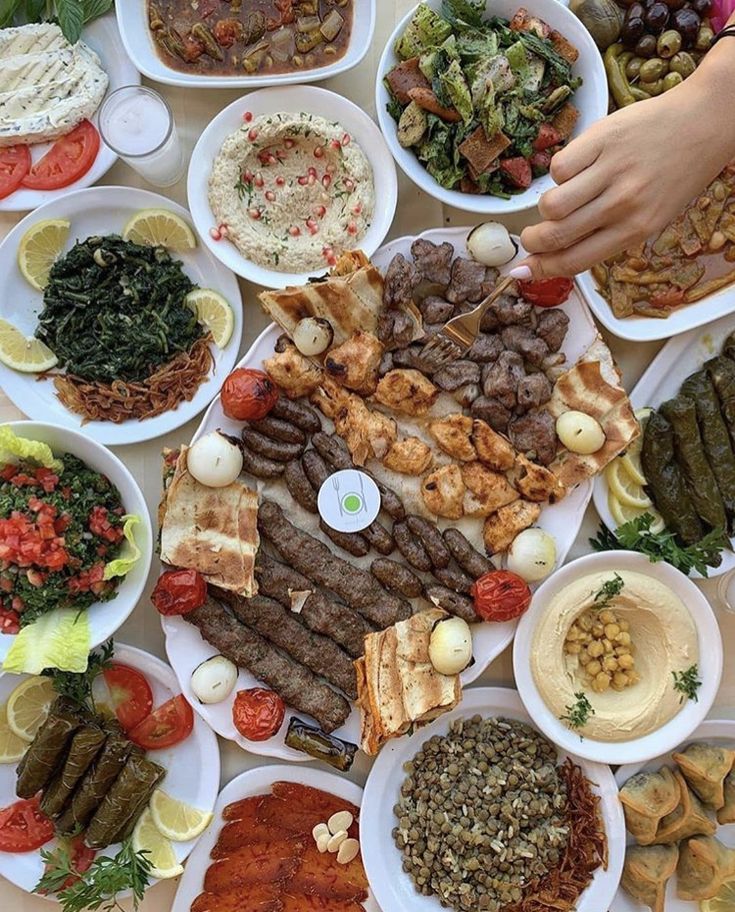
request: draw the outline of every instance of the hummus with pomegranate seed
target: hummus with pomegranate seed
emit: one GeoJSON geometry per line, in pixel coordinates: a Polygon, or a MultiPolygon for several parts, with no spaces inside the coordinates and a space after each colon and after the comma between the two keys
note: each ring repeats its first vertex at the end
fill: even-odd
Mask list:
{"type": "Polygon", "coordinates": [[[209,181],[209,202],[214,217],[213,234],[233,243],[244,256],[258,265],[282,272],[309,272],[332,266],[340,252],[357,247],[370,225],[374,207],[374,181],[371,165],[361,148],[340,123],[304,112],[296,114],[279,113],[243,118],[243,125],[225,140],[214,162],[209,181]]]}

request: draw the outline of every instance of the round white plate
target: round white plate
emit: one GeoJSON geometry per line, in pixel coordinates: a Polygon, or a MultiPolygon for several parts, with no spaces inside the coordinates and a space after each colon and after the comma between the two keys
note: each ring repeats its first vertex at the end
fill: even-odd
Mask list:
{"type": "Polygon", "coordinates": [[[354,0],[353,24],[351,37],[346,53],[333,64],[313,69],[268,75],[209,75],[172,68],[159,56],[148,26],[147,3],[142,1],[123,0],[115,5],[121,37],[128,55],[140,72],[159,83],[190,88],[229,88],[252,89],[273,85],[285,85],[319,81],[344,73],[358,65],[365,56],[372,42],[376,15],[376,0],[354,0]]]}
{"type": "MultiPolygon", "coordinates": [[[[629,396],[634,411],[649,406],[655,408],[679,393],[681,385],[686,378],[701,368],[706,361],[719,354],[726,337],[735,329],[735,319],[725,316],[701,328],[693,329],[670,340],[658,353],[641,377],[629,396]]],[[[595,507],[604,524],[614,532],[618,524],[613,518],[608,506],[609,487],[604,472],[595,479],[593,493],[595,507]]],[[[717,577],[735,568],[735,552],[723,549],[721,565],[708,569],[708,577],[717,577]]],[[[700,574],[694,571],[689,575],[693,578],[700,578],[700,574]]],[[[730,541],[735,547],[735,535],[730,541]]],[[[712,313],[706,318],[711,319],[712,313]]]]}
{"type": "Polygon", "coordinates": [[[538,589],[527,612],[522,616],[514,643],[513,664],[518,691],[529,713],[538,727],[561,748],[595,761],[613,764],[641,762],[670,750],[683,741],[705,718],[715,699],[721,680],[723,664],[722,640],[716,619],[706,598],[692,581],[665,562],[652,563],[643,555],[628,551],[610,551],[583,556],[558,571],[538,589]],[[703,682],[698,691],[698,701],[689,700],[676,716],[660,728],[645,736],[622,742],[603,742],[580,736],[554,715],[545,703],[535,683],[531,667],[531,652],[536,625],[557,593],[581,576],[599,572],[613,572],[621,569],[645,574],[668,586],[688,608],[697,631],[699,646],[699,673],[703,682]]]}
{"type": "MultiPolygon", "coordinates": [[[[295,761],[308,761],[308,755],[287,747],[284,740],[292,710],[287,710],[282,729],[267,741],[251,742],[241,736],[232,722],[232,704],[237,690],[258,686],[257,678],[240,668],[237,685],[231,697],[219,704],[200,704],[191,692],[190,683],[191,674],[198,665],[219,651],[204,641],[196,628],[178,616],[162,617],[168,657],[179,678],[182,690],[194,707],[220,736],[235,741],[248,752],[295,761]]],[[[590,481],[580,485],[558,504],[544,507],[537,525],[552,534],[556,540],[558,565],[562,564],[578,533],[592,490],[590,481]]],[[[462,682],[465,686],[475,681],[512,641],[518,622],[512,621],[499,624],[481,623],[473,626],[473,664],[462,673],[462,682]]],[[[570,317],[570,328],[563,347],[570,364],[577,360],[597,337],[597,331],[584,305],[574,291],[562,308],[570,317]]],[[[275,343],[282,330],[272,323],[260,335],[240,362],[239,367],[261,368],[263,360],[273,354],[275,343]]],[[[205,414],[193,440],[215,429],[238,436],[243,424],[225,417],[218,395],[205,414]]],[[[465,237],[470,229],[466,228],[430,229],[419,236],[438,244],[447,241],[454,244],[456,254],[466,255],[465,237]]],[[[390,242],[378,250],[372,258],[373,263],[384,272],[395,253],[409,254],[414,237],[403,237],[390,242]]],[[[355,709],[343,727],[334,732],[336,736],[359,744],[359,714],[355,709]]]]}
{"type": "MultiPolygon", "coordinates": [[[[413,15],[413,9],[403,17],[389,37],[377,68],[375,94],[378,122],[392,154],[401,169],[416,185],[431,196],[447,205],[466,211],[499,216],[529,209],[536,206],[541,195],[556,185],[548,174],[533,180],[529,188],[506,199],[484,194],[474,194],[445,189],[429,174],[412,149],[402,147],[397,140],[397,123],[386,109],[391,97],[383,79],[399,61],[394,49],[395,43],[404,32],[413,15]]],[[[527,5],[530,13],[539,17],[562,33],[581,53],[573,68],[575,75],[583,77],[583,83],[570,100],[581,112],[574,132],[575,136],[579,135],[593,123],[606,115],[608,107],[608,89],[602,58],[589,33],[577,18],[557,0],[535,0],[527,5]]],[[[487,3],[489,15],[511,19],[519,8],[518,0],[493,0],[487,3]]],[[[441,10],[441,0],[428,0],[428,5],[437,12],[441,10]]]]}
{"type": "MultiPolygon", "coordinates": [[[[180,403],[177,408],[147,420],[129,420],[119,424],[101,421],[82,422],[81,417],[66,409],[57,397],[51,380],[37,381],[37,375],[17,372],[0,363],[0,387],[16,406],[33,419],[53,422],[72,429],[82,429],[84,434],[106,445],[132,444],[160,436],[180,426],[200,412],[213,398],[236,360],[242,332],[243,320],[240,291],[235,277],[214,258],[205,247],[199,245],[192,251],[172,252],[173,257],[182,261],[186,273],[196,285],[220,292],[230,303],[234,316],[233,335],[223,351],[212,345],[214,368],[208,379],[202,383],[191,401],[180,403]]],[[[93,235],[121,233],[130,217],[139,210],[147,208],[164,208],[191,222],[191,217],[185,209],[167,198],[142,189],[104,186],[65,194],[28,215],[14,227],[0,245],[0,273],[4,280],[4,291],[0,305],[0,317],[5,318],[27,335],[33,335],[43,303],[42,293],[33,289],[22,276],[17,264],[17,251],[21,238],[32,224],[48,218],[65,218],[72,222],[64,253],[78,241],[93,235]]]]}
{"type": "Polygon", "coordinates": [[[324,267],[305,273],[291,273],[268,269],[249,260],[226,238],[215,242],[209,231],[217,224],[208,201],[208,184],[213,162],[226,138],[243,126],[243,113],[250,112],[255,116],[285,112],[306,112],[339,122],[352,136],[367,157],[373,170],[375,189],[375,209],[369,229],[356,246],[370,256],[377,250],[390,228],[397,203],[397,179],[395,166],[382,135],[370,117],[349,100],[333,92],[310,86],[296,86],[288,88],[271,88],[251,93],[232,103],[215,116],[199,138],[191,157],[187,185],[188,201],[194,222],[200,237],[218,259],[237,274],[257,284],[273,288],[283,288],[289,285],[303,284],[311,277],[326,273],[324,267]]]}
{"type": "MultiPolygon", "coordinates": [[[[627,780],[640,771],[654,771],[665,765],[674,766],[670,754],[685,749],[690,742],[703,741],[731,748],[735,747],[735,720],[705,720],[687,740],[676,747],[674,751],[668,751],[643,764],[621,766],[614,777],[620,789],[627,780]]],[[[699,902],[681,900],[676,897],[676,874],[669,881],[666,893],[665,908],[666,912],[699,912],[699,902]]],[[[610,906],[610,912],[649,912],[649,908],[632,898],[621,886],[610,906]]],[[[716,837],[730,848],[735,848],[735,824],[718,826],[716,837]]],[[[635,845],[635,840],[628,835],[628,845],[635,845]]]]}
{"type": "MultiPolygon", "coordinates": [[[[176,894],[171,912],[189,912],[194,899],[203,891],[204,876],[211,863],[210,853],[215,845],[222,827],[221,814],[228,804],[253,796],[269,793],[273,783],[279,781],[293,782],[322,790],[345,800],[358,807],[362,805],[363,791],[360,787],[344,777],[320,769],[291,767],[286,765],[267,765],[247,770],[229,782],[219,795],[214,810],[214,820],[208,829],[201,837],[187,865],[176,894]]],[[[370,891],[368,897],[362,905],[366,912],[381,912],[370,891]]],[[[359,823],[362,828],[362,815],[359,823]]]]}
{"type": "MultiPolygon", "coordinates": [[[[167,769],[160,787],[173,797],[205,811],[211,811],[214,807],[219,787],[220,760],[217,739],[211,730],[195,714],[193,731],[186,740],[171,748],[148,752],[149,758],[167,769]]],[[[168,666],[157,658],[139,649],[115,642],[114,661],[131,666],[144,674],[153,692],[153,707],[157,708],[179,692],[176,677],[168,666]]],[[[44,865],[39,852],[15,853],[0,852],[0,874],[25,891],[31,892],[43,873],[44,865]]],[[[0,806],[5,807],[15,802],[16,764],[1,764],[0,769],[0,806]]],[[[2,673],[0,677],[0,702],[5,702],[14,688],[27,676],[2,673]]],[[[178,862],[184,862],[198,840],[172,844],[178,862]]],[[[113,856],[118,852],[119,845],[115,844],[97,854],[113,856]]],[[[43,847],[51,851],[56,847],[56,839],[43,847]]]]}
{"type": "MultiPolygon", "coordinates": [[[[82,433],[62,427],[29,421],[9,422],[16,435],[48,444],[57,456],[67,452],[84,461],[91,468],[105,475],[120,492],[122,503],[127,513],[139,516],[141,521],[135,528],[135,540],[141,552],[140,557],[128,574],[120,581],[115,598],[108,601],[93,604],[87,611],[90,633],[90,648],[95,647],[110,638],[132,613],[144,589],[152,559],[153,531],[148,509],[140,487],[122,461],[108,449],[82,433]]],[[[0,666],[7,655],[16,636],[0,634],[0,666]]]]}
{"type": "MultiPolygon", "coordinates": [[[[363,859],[369,879],[381,908],[394,912],[440,912],[443,907],[436,896],[422,896],[417,892],[409,875],[402,870],[402,855],[391,836],[395,821],[392,809],[399,799],[400,789],[406,775],[402,766],[414,757],[424,743],[434,735],[446,735],[453,720],[478,714],[487,717],[506,717],[531,723],[516,692],[505,688],[474,688],[464,693],[460,706],[409,736],[391,741],[381,751],[371,770],[365,787],[361,828],[363,859]]],[[[575,906],[576,912],[603,912],[614,895],[621,875],[625,849],[624,819],[614,778],[608,767],[581,759],[560,749],[559,758],[561,762],[568,756],[580,766],[600,798],[600,808],[608,841],[608,870],[598,869],[591,883],[575,906]]]]}
{"type": "MultiPolygon", "coordinates": [[[[82,41],[98,54],[102,66],[109,78],[108,94],[122,86],[139,84],[141,80],[140,74],[123,49],[114,15],[111,13],[88,24],[83,30],[82,41]]],[[[0,201],[0,212],[17,212],[31,210],[52,201],[66,196],[71,192],[91,186],[107,173],[117,159],[117,155],[100,139],[100,147],[95,161],[90,170],[77,181],[59,190],[41,191],[21,188],[0,201]]],[[[37,161],[53,146],[52,142],[33,144],[31,151],[33,162],[37,161]]],[[[91,120],[98,128],[98,118],[96,112],[91,120]]]]}

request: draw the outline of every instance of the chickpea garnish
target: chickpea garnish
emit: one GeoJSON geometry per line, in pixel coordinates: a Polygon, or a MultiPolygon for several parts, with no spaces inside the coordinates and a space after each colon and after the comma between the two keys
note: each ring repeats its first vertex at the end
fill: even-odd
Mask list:
{"type": "Polygon", "coordinates": [[[619,692],[639,682],[639,676],[635,669],[634,649],[628,621],[619,617],[613,609],[608,607],[601,610],[590,608],[577,618],[570,627],[565,638],[564,651],[566,655],[577,657],[581,674],[585,684],[595,692],[601,693],[611,689],[619,692]]]}

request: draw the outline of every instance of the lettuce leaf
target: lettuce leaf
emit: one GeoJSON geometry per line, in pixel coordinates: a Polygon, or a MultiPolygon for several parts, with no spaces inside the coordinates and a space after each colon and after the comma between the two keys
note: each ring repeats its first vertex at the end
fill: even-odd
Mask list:
{"type": "Polygon", "coordinates": [[[464,65],[468,66],[493,57],[498,53],[498,40],[496,34],[491,31],[468,31],[459,35],[456,41],[457,51],[464,65]]]}
{"type": "Polygon", "coordinates": [[[485,0],[442,0],[442,14],[455,28],[460,29],[471,27],[478,27],[482,25],[486,6],[485,0]]]}
{"type": "Polygon", "coordinates": [[[87,612],[69,608],[53,610],[19,631],[3,663],[4,672],[38,674],[45,668],[58,668],[64,671],[80,673],[86,671],[91,644],[91,636],[87,612]]]}
{"type": "Polygon", "coordinates": [[[52,450],[47,444],[18,436],[8,425],[1,425],[0,430],[0,464],[11,463],[26,459],[34,460],[40,466],[56,470],[63,468],[63,463],[54,457],[52,450]]]}
{"type": "Polygon", "coordinates": [[[459,166],[454,153],[456,130],[456,125],[446,123],[431,113],[428,118],[429,126],[426,138],[417,149],[417,156],[425,165],[427,170],[441,186],[451,190],[465,175],[465,169],[459,166]]]}
{"type": "Polygon", "coordinates": [[[134,529],[141,521],[139,516],[135,515],[124,515],[123,533],[126,541],[119,556],[106,564],[104,571],[104,581],[117,576],[125,576],[133,567],[140,557],[141,553],[134,536],[134,529]]]}
{"type": "Polygon", "coordinates": [[[465,80],[463,72],[459,63],[455,58],[443,73],[439,74],[439,79],[444,94],[460,114],[464,123],[469,124],[473,118],[473,104],[469,88],[465,80]]]}
{"type": "Polygon", "coordinates": [[[396,42],[395,51],[398,57],[403,60],[418,56],[428,49],[440,45],[452,33],[452,25],[422,2],[417,8],[403,34],[396,42]]]}

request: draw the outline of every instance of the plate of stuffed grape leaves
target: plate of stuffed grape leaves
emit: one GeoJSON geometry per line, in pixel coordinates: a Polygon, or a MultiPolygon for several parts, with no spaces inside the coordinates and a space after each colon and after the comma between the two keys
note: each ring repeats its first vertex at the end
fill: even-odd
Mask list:
{"type": "Polygon", "coordinates": [[[735,321],[730,315],[672,339],[657,355],[629,396],[642,427],[642,435],[595,480],[594,503],[605,526],[592,544],[599,549],[622,548],[642,551],[654,559],[664,559],[693,576],[717,576],[735,568],[732,546],[735,524],[735,321]]]}
{"type": "Polygon", "coordinates": [[[36,676],[4,674],[0,675],[0,873],[23,890],[57,898],[65,905],[79,892],[90,901],[112,902],[131,893],[140,900],[150,882],[180,875],[182,864],[210,822],[219,786],[219,755],[215,735],[193,712],[179,691],[174,674],[166,664],[139,649],[108,641],[90,654],[86,673],[52,671],[36,676]]]}

